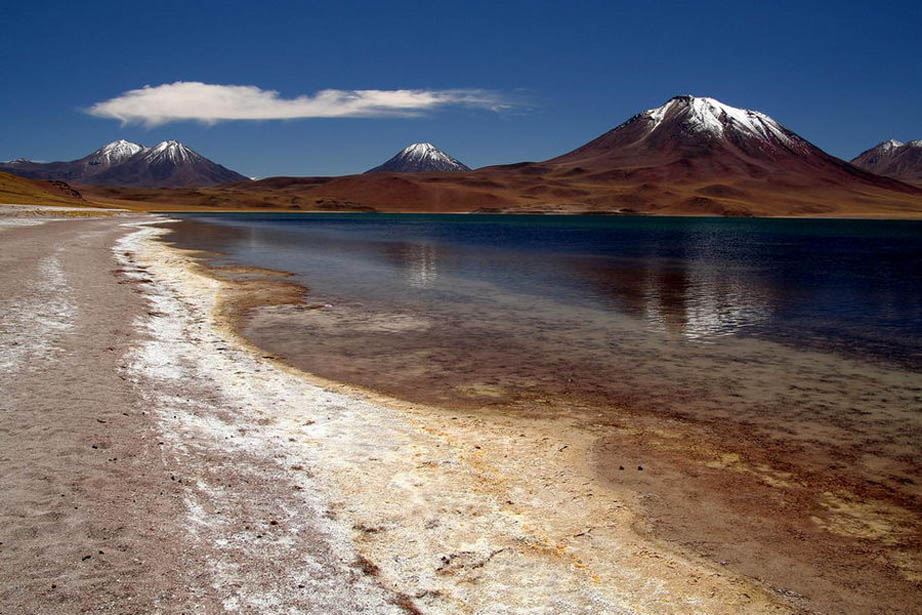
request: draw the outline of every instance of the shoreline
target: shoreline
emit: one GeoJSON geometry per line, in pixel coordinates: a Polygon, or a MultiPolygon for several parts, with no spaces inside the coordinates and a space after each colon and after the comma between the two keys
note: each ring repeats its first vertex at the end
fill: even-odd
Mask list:
{"type": "Polygon", "coordinates": [[[677,213],[637,213],[582,211],[555,211],[551,212],[533,211],[514,211],[498,212],[464,211],[451,212],[443,211],[379,211],[345,210],[339,211],[274,209],[270,208],[200,209],[140,208],[136,211],[159,215],[182,214],[261,214],[322,215],[415,215],[438,216],[489,216],[592,217],[617,218],[681,218],[743,220],[876,220],[914,222],[922,220],[922,211],[908,215],[903,214],[897,215],[878,213],[839,215],[834,214],[826,215],[725,216],[709,214],[677,213]]]}
{"type": "MultiPolygon", "coordinates": [[[[503,586],[515,585],[506,577],[522,573],[519,557],[538,558],[526,567],[534,578],[537,566],[550,569],[540,590],[497,601],[512,608],[516,600],[533,601],[570,594],[574,607],[590,598],[579,593],[606,586],[623,595],[608,605],[611,613],[636,608],[670,612],[698,612],[704,585],[710,585],[709,612],[784,612],[789,609],[764,589],[716,567],[680,554],[635,532],[638,517],[629,501],[616,499],[598,480],[588,463],[597,435],[574,428],[561,438],[559,424],[511,417],[501,420],[405,402],[306,374],[254,347],[233,329],[234,308],[228,308],[228,293],[234,294],[234,283],[219,279],[188,255],[161,243],[162,248],[175,254],[184,276],[206,276],[220,287],[211,310],[219,330],[239,345],[242,351],[309,385],[347,396],[353,403],[374,404],[376,414],[386,407],[403,420],[407,446],[422,463],[397,473],[420,477],[413,484],[401,479],[402,501],[448,500],[423,507],[438,510],[476,506],[475,519],[464,519],[462,528],[452,528],[446,537],[437,537],[441,521],[429,519],[420,524],[420,511],[408,518],[393,501],[386,512],[353,484],[350,476],[361,461],[339,468],[340,485],[330,491],[353,493],[351,527],[360,528],[355,540],[369,549],[364,554],[396,591],[417,596],[402,584],[420,574],[408,566],[390,566],[388,562],[426,534],[437,534],[428,541],[469,546],[465,549],[429,546],[418,550],[413,558],[430,561],[430,586],[421,590],[426,597],[454,595],[460,590],[445,580],[460,574],[466,583],[483,583],[482,568],[498,566],[508,551],[515,548],[515,557],[504,563],[503,586]],[[483,535],[496,526],[507,527],[484,545],[483,535]],[[436,471],[447,466],[451,469],[450,481],[436,471]],[[472,484],[458,495],[458,484],[472,484]],[[575,583],[573,570],[584,579],[575,583]],[[651,593],[651,582],[660,588],[651,593]],[[532,476],[540,468],[540,479],[532,476]]],[[[465,596],[451,608],[474,611],[491,606],[487,591],[465,596]]],[[[394,488],[391,469],[383,468],[362,476],[363,484],[373,478],[382,493],[394,488]]],[[[440,612],[438,601],[427,602],[425,612],[440,612]]]]}
{"type": "MultiPolygon", "coordinates": [[[[88,256],[63,260],[32,284],[68,299],[76,328],[39,328],[26,350],[51,367],[61,343],[68,347],[69,381],[99,388],[104,400],[117,392],[128,400],[101,417],[95,402],[74,420],[105,436],[61,445],[93,456],[62,457],[60,472],[75,472],[95,486],[78,506],[102,512],[81,523],[122,525],[114,537],[155,573],[174,568],[178,578],[150,576],[147,567],[129,560],[114,567],[92,558],[100,593],[89,593],[67,575],[50,591],[54,577],[28,567],[36,552],[82,548],[109,559],[122,548],[99,538],[101,529],[72,535],[69,508],[42,534],[32,535],[35,493],[57,462],[42,452],[55,441],[34,428],[22,435],[0,429],[17,447],[39,434],[29,456],[1,480],[24,482],[9,492],[15,537],[0,532],[0,563],[24,572],[0,588],[14,612],[68,612],[74,602],[61,602],[62,586],[71,601],[122,603],[126,598],[157,612],[258,610],[300,613],[350,613],[363,609],[378,613],[780,613],[809,611],[810,601],[697,555],[692,548],[656,538],[646,526],[642,491],[608,485],[595,466],[608,427],[569,416],[555,418],[477,413],[411,403],[309,375],[249,343],[239,332],[238,311],[268,300],[299,302],[305,289],[265,270],[210,270],[193,253],[167,245],[162,217],[135,216],[66,221],[11,232],[19,245],[59,254],[58,235],[88,256]],[[114,328],[108,337],[83,331],[89,326],[114,328]],[[101,441],[108,461],[92,461],[101,441]],[[95,314],[98,305],[108,310],[110,323],[95,314]],[[86,359],[93,351],[113,363],[98,362],[86,359]],[[114,577],[128,584],[116,591],[114,577]]],[[[34,386],[6,403],[25,418],[34,405],[67,403],[71,387],[47,395],[44,375],[36,372],[34,386]]],[[[633,431],[657,433],[630,413],[623,419],[633,431]]],[[[745,467],[728,458],[726,468],[746,477],[745,467]]],[[[43,413],[38,419],[58,424],[57,415],[43,413]]]]}
{"type": "MultiPolygon", "coordinates": [[[[584,500],[609,498],[632,512],[630,521],[618,520],[632,529],[635,537],[674,554],[755,579],[794,608],[807,608],[815,603],[834,609],[850,602],[834,598],[857,576],[835,571],[842,565],[861,567],[851,556],[867,551],[883,559],[886,570],[867,571],[868,595],[857,589],[854,596],[868,609],[872,601],[868,597],[890,588],[895,595],[911,596],[905,582],[917,580],[922,569],[908,548],[913,539],[912,503],[853,481],[855,477],[837,477],[834,471],[821,472],[823,456],[798,455],[796,443],[785,447],[768,434],[757,437],[732,427],[718,428],[712,417],[693,418],[694,411],[683,413],[682,405],[664,407],[657,414],[624,408],[607,418],[593,419],[591,402],[554,403],[542,410],[504,414],[505,406],[499,411],[439,407],[366,388],[363,384],[348,384],[303,372],[282,359],[280,364],[306,376],[309,381],[408,413],[423,425],[446,419],[467,421],[468,436],[493,429],[497,446],[520,456],[546,461],[548,467],[577,472],[582,490],[573,488],[570,496],[584,500]],[[798,515],[791,520],[780,516],[772,520],[775,535],[799,535],[806,530],[816,545],[830,539],[839,551],[822,565],[815,559],[828,549],[798,552],[796,546],[777,547],[778,560],[760,564],[758,555],[768,544],[754,538],[766,528],[758,521],[777,505],[798,515]],[[725,533],[717,527],[711,539],[683,529],[685,522],[680,516],[663,514],[664,507],[679,504],[678,511],[694,503],[715,508],[703,525],[725,523],[722,506],[742,507],[744,517],[725,517],[745,522],[746,530],[725,533]],[[627,458],[656,465],[647,468],[643,479],[604,469],[614,461],[627,458]],[[510,433],[528,432],[524,439],[552,441],[556,447],[526,449],[514,438],[498,435],[503,429],[510,433]],[[684,494],[679,500],[668,490],[682,490],[683,474],[697,479],[690,484],[713,491],[684,494]],[[791,576],[812,575],[815,579],[802,588],[791,576]],[[741,551],[732,541],[750,545],[741,551]],[[745,502],[747,493],[759,505],[745,502]],[[699,485],[698,476],[708,477],[699,485]]],[[[243,332],[246,314],[264,305],[300,304],[304,295],[309,300],[299,308],[310,310],[309,289],[276,278],[285,273],[273,272],[275,279],[234,282],[233,277],[247,271],[258,277],[265,270],[231,267],[230,277],[198,260],[208,253],[191,253],[198,273],[220,279],[228,290],[221,301],[221,314],[227,329],[254,352],[265,353],[268,348],[252,345],[243,332]],[[282,288],[280,297],[272,298],[272,286],[282,288]]],[[[491,472],[522,478],[529,471],[504,459],[494,459],[491,472]]],[[[563,507],[560,501],[547,501],[529,511],[530,517],[563,507]]],[[[817,377],[826,364],[809,365],[817,359],[806,352],[805,364],[817,377]]],[[[573,528],[569,536],[585,536],[587,532],[573,528]]],[[[848,369],[863,378],[857,364],[848,369]]],[[[605,519],[604,511],[589,516],[605,519]]]]}
{"type": "Polygon", "coordinates": [[[140,215],[201,214],[261,214],[322,215],[415,215],[438,216],[511,216],[632,218],[680,218],[746,220],[872,220],[915,222],[922,220],[922,211],[896,214],[873,212],[866,213],[794,215],[783,214],[766,216],[758,215],[737,216],[733,215],[716,215],[711,213],[651,212],[637,212],[578,210],[488,211],[470,210],[448,211],[391,210],[372,211],[364,210],[295,210],[283,208],[259,207],[249,208],[175,207],[147,207],[143,201],[120,200],[117,205],[103,201],[98,202],[88,201],[86,206],[26,204],[0,204],[0,219],[7,217],[11,211],[20,210],[22,217],[48,215],[58,212],[67,217],[85,215],[115,215],[129,212],[140,215]]]}

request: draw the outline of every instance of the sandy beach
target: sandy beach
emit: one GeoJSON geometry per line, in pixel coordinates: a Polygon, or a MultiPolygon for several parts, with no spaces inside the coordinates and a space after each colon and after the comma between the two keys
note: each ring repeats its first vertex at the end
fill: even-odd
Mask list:
{"type": "Polygon", "coordinates": [[[226,326],[221,303],[227,284],[207,275],[189,257],[153,240],[161,233],[155,217],[136,215],[60,221],[4,229],[0,285],[4,299],[2,392],[3,508],[0,529],[0,567],[7,572],[0,587],[3,614],[96,612],[477,613],[778,613],[796,610],[785,598],[719,566],[678,553],[635,532],[635,503],[606,489],[587,464],[595,438],[588,432],[563,428],[549,433],[543,423],[513,417],[491,420],[382,400],[310,378],[249,347],[226,326]]]}

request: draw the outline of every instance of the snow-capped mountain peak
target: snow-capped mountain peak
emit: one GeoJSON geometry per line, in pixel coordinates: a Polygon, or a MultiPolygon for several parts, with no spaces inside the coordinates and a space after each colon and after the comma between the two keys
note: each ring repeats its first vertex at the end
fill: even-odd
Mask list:
{"type": "Polygon", "coordinates": [[[471,169],[439,149],[430,143],[413,143],[402,150],[396,155],[383,164],[368,171],[368,173],[385,171],[396,172],[458,171],[466,171],[471,169]]]}
{"type": "Polygon", "coordinates": [[[430,143],[413,143],[406,148],[399,154],[403,157],[412,160],[423,160],[436,161],[450,164],[457,161],[440,150],[430,143]]]}
{"type": "Polygon", "coordinates": [[[109,143],[90,155],[91,160],[89,164],[107,167],[118,164],[146,149],[141,145],[121,139],[109,143]]]}
{"type": "Polygon", "coordinates": [[[889,139],[860,154],[850,162],[854,165],[877,174],[922,185],[922,140],[914,140],[904,143],[894,139],[889,139]]]}
{"type": "Polygon", "coordinates": [[[826,168],[836,174],[835,164],[824,152],[762,112],[733,107],[713,98],[684,95],[673,97],[660,106],[637,114],[608,132],[578,148],[547,162],[573,167],[568,172],[583,173],[590,169],[606,172],[616,169],[638,176],[661,176],[667,173],[673,178],[711,176],[761,176],[768,168],[787,173],[787,169],[826,168]]]}
{"type": "Polygon", "coordinates": [[[145,158],[151,161],[167,161],[176,164],[199,159],[202,157],[179,141],[171,140],[167,140],[159,143],[148,150],[145,154],[145,158]]]}
{"type": "Polygon", "coordinates": [[[400,152],[404,154],[409,154],[430,155],[436,153],[440,153],[436,147],[430,143],[413,143],[400,152]]]}
{"type": "Polygon", "coordinates": [[[172,140],[164,141],[150,148],[121,139],[107,144],[83,158],[64,162],[42,163],[34,161],[14,161],[0,164],[0,169],[26,177],[40,179],[55,179],[101,185],[151,187],[190,187],[207,186],[248,180],[244,176],[209,160],[178,141],[172,140]]]}
{"type": "Polygon", "coordinates": [[[670,119],[679,121],[685,129],[695,133],[701,133],[720,138],[731,132],[761,139],[776,139],[786,143],[791,143],[790,137],[781,125],[769,116],[757,111],[742,109],[727,105],[713,98],[684,95],[674,97],[658,108],[647,110],[634,118],[645,118],[650,121],[649,133],[653,133],[670,119]]]}

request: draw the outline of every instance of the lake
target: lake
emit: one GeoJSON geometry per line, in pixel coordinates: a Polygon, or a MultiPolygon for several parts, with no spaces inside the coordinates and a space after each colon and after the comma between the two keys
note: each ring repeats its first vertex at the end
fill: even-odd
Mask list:
{"type": "Polygon", "coordinates": [[[248,312],[241,332],[255,344],[311,374],[431,408],[483,417],[515,416],[591,433],[596,442],[590,463],[603,482],[644,509],[644,528],[681,547],[797,594],[832,597],[872,612],[889,594],[914,591],[913,579],[922,578],[922,375],[922,222],[841,220],[472,215],[192,214],[180,216],[167,239],[182,248],[208,251],[206,262],[286,271],[307,290],[304,305],[267,305],[248,312]]]}

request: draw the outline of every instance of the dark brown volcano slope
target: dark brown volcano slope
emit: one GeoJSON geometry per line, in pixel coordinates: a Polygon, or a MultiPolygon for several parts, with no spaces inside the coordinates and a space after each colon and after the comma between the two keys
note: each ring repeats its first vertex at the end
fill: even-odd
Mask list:
{"type": "Polygon", "coordinates": [[[906,182],[922,185],[922,140],[917,140],[904,143],[891,139],[876,146],[864,152],[851,161],[853,165],[880,175],[890,177],[906,182]]]}

